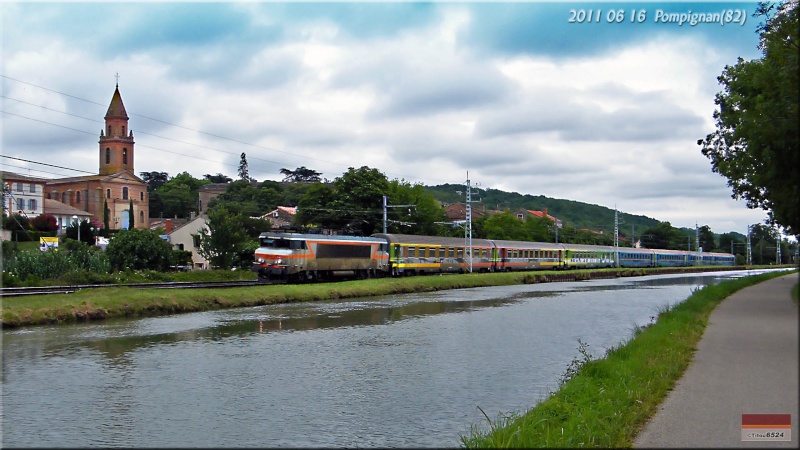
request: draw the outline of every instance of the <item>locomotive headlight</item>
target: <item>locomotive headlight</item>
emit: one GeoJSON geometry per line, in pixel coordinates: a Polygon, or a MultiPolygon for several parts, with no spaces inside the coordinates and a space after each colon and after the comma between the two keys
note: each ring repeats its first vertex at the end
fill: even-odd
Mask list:
{"type": "Polygon", "coordinates": [[[280,258],[276,258],[275,263],[276,265],[280,265],[282,262],[282,258],[278,257],[280,258]]]}

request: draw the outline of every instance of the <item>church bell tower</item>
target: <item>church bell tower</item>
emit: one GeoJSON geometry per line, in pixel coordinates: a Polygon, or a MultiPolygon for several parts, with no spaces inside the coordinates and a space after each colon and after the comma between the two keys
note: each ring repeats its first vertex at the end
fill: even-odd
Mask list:
{"type": "Polygon", "coordinates": [[[134,174],[134,143],[133,134],[128,127],[128,117],[119,91],[118,82],[105,118],[105,129],[101,130],[99,142],[99,175],[110,175],[122,171],[127,170],[134,174]]]}

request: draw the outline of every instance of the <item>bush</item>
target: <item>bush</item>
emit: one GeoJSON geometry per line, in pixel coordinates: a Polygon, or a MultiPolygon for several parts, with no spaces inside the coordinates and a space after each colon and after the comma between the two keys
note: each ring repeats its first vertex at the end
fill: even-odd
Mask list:
{"type": "Polygon", "coordinates": [[[31,225],[35,230],[40,231],[49,232],[53,232],[58,230],[58,225],[56,217],[51,214],[42,213],[31,220],[31,225]]]}
{"type": "Polygon", "coordinates": [[[68,242],[65,247],[56,251],[18,252],[14,258],[5,260],[4,271],[20,280],[26,284],[33,283],[38,284],[38,280],[51,280],[60,278],[71,271],[82,270],[104,274],[109,272],[110,266],[108,259],[102,251],[79,244],[73,248],[68,242]]]}
{"type": "Polygon", "coordinates": [[[159,237],[155,231],[139,229],[122,230],[110,242],[106,248],[106,252],[112,268],[119,271],[130,270],[146,270],[167,271],[172,264],[173,252],[171,245],[159,237]]]}

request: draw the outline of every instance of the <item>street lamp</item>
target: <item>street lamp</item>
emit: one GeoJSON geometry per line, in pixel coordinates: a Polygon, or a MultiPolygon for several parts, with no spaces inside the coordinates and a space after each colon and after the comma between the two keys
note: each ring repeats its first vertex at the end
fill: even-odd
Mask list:
{"type": "Polygon", "coordinates": [[[72,218],[73,220],[76,224],[77,229],[77,233],[78,241],[80,241],[80,224],[78,221],[78,217],[77,215],[73,215],[72,218]]]}

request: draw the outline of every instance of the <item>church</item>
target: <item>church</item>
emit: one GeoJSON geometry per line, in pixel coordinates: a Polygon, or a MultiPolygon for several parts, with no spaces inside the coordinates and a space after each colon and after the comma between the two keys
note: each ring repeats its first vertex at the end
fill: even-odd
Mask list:
{"type": "Polygon", "coordinates": [[[146,183],[136,175],[134,168],[135,155],[133,133],[129,127],[127,114],[117,84],[105,117],[105,127],[100,132],[98,158],[99,167],[97,175],[82,176],[47,180],[45,188],[46,199],[57,201],[91,214],[92,220],[104,224],[104,209],[108,208],[108,225],[110,229],[148,228],[149,220],[149,201],[146,183]],[[131,228],[129,209],[133,207],[133,225],[131,228]]]}

